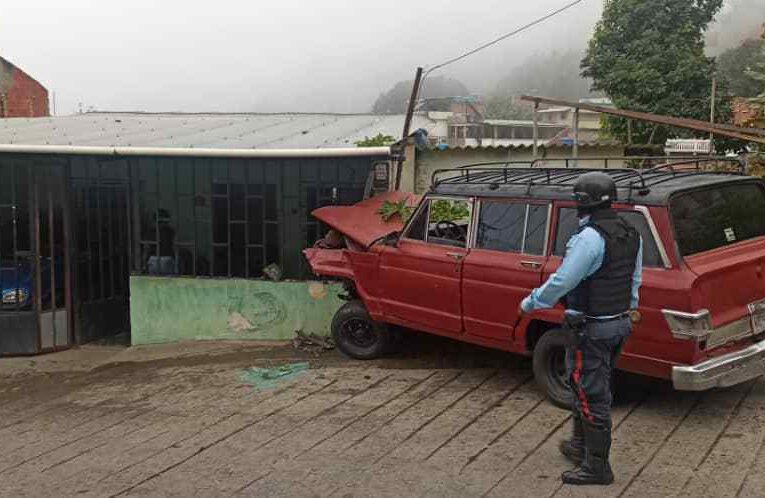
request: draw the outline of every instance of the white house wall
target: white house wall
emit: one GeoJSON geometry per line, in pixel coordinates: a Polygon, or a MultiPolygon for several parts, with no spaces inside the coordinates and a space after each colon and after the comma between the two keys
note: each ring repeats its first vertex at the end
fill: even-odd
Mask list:
{"type": "MultiPolygon", "coordinates": [[[[458,168],[472,164],[488,162],[521,161],[528,163],[517,167],[527,167],[533,160],[533,150],[530,146],[520,148],[490,148],[431,150],[416,152],[416,160],[414,166],[414,175],[404,173],[404,177],[413,177],[414,192],[420,194],[424,193],[429,189],[433,173],[440,169],[458,168]]],[[[624,146],[605,145],[603,146],[580,146],[579,151],[578,167],[587,168],[600,168],[604,167],[604,162],[594,158],[611,157],[616,158],[609,161],[609,168],[624,167],[624,162],[617,159],[624,156],[624,146]]],[[[540,147],[539,156],[549,160],[543,166],[552,167],[565,167],[565,162],[552,160],[558,158],[563,159],[572,157],[572,147],[556,146],[547,148],[540,147]]],[[[410,182],[402,182],[402,190],[409,190],[410,182]]],[[[573,159],[569,165],[574,166],[573,159]]]]}

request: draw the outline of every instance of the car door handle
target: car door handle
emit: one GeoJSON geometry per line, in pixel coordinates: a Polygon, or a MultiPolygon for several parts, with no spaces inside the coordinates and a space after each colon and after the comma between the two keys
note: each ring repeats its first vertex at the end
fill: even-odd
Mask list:
{"type": "Polygon", "coordinates": [[[464,254],[460,253],[456,253],[450,252],[445,255],[457,261],[462,261],[460,260],[464,259],[464,254]]]}
{"type": "Polygon", "coordinates": [[[528,261],[521,261],[520,264],[523,267],[529,269],[540,269],[542,266],[542,264],[538,262],[528,261]]]}

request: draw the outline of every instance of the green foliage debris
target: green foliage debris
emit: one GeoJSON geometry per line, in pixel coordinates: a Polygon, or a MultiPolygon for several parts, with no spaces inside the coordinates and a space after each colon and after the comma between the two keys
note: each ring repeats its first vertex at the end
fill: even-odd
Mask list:
{"type": "Polygon", "coordinates": [[[356,141],[355,144],[358,147],[372,147],[387,146],[392,144],[396,142],[395,138],[389,135],[385,135],[379,132],[376,136],[372,137],[366,137],[362,140],[356,141]]]}
{"type": "Polygon", "coordinates": [[[435,200],[431,206],[430,219],[431,224],[443,221],[449,221],[454,222],[467,219],[470,214],[468,206],[466,202],[459,201],[455,202],[446,200],[435,200]]]}
{"type": "Polygon", "coordinates": [[[385,222],[389,221],[394,217],[398,215],[405,224],[413,214],[414,208],[410,206],[407,206],[406,200],[402,200],[398,202],[393,202],[385,200],[378,211],[378,213],[385,222]]]}

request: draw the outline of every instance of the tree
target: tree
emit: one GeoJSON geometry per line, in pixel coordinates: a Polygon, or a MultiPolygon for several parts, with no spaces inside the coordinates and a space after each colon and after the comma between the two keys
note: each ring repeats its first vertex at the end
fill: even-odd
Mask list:
{"type": "Polygon", "coordinates": [[[385,135],[379,132],[376,136],[370,138],[366,136],[363,140],[359,140],[354,143],[358,147],[368,147],[387,146],[392,144],[396,142],[395,138],[389,135],[385,135]]]}
{"type": "Polygon", "coordinates": [[[748,40],[738,47],[725,51],[717,59],[718,73],[726,82],[730,96],[749,98],[757,96],[763,91],[764,83],[752,75],[760,64],[765,64],[765,40],[748,40]]]}
{"type": "Polygon", "coordinates": [[[486,101],[485,113],[487,118],[494,119],[504,119],[529,120],[533,118],[533,104],[523,102],[518,99],[517,95],[495,93],[489,96],[486,101]]]}
{"type": "Polygon", "coordinates": [[[765,3],[761,0],[725,0],[725,7],[716,17],[714,21],[707,31],[705,38],[706,44],[706,53],[711,56],[718,56],[727,50],[739,47],[744,40],[755,39],[763,32],[763,21],[765,21],[765,3]]]}
{"type": "MultiPolygon", "coordinates": [[[[582,64],[582,75],[593,80],[593,90],[605,92],[618,108],[704,120],[709,119],[712,79],[715,72],[715,61],[704,54],[704,34],[707,27],[721,7],[724,0],[611,0],[605,7],[602,19],[598,23],[582,64]]],[[[663,143],[671,131],[665,127],[636,121],[633,125],[633,143],[663,143]]],[[[608,118],[607,127],[615,137],[627,139],[627,122],[622,119],[608,118]]],[[[721,117],[730,114],[730,102],[723,97],[717,105],[721,117]]]]}
{"type": "Polygon", "coordinates": [[[527,120],[532,118],[533,105],[518,100],[519,95],[530,94],[572,100],[596,96],[590,89],[591,82],[579,75],[579,64],[583,54],[575,49],[564,52],[554,52],[541,55],[533,55],[503,78],[486,99],[486,114],[488,118],[503,119],[518,119],[527,120]]]}
{"type": "Polygon", "coordinates": [[[512,95],[535,94],[547,97],[572,100],[603,95],[594,93],[590,90],[591,82],[579,75],[579,65],[582,58],[582,50],[570,50],[563,52],[552,52],[544,54],[537,54],[530,57],[501,80],[492,95],[512,95]]]}
{"type": "MultiPolygon", "coordinates": [[[[466,86],[457,80],[440,76],[428,76],[421,87],[421,94],[418,98],[426,101],[422,109],[434,111],[441,110],[448,110],[451,102],[444,97],[463,97],[471,95],[466,86]]],[[[372,109],[372,113],[385,115],[398,114],[404,114],[407,109],[407,105],[410,98],[413,85],[413,81],[401,81],[388,91],[380,95],[375,102],[372,109]]]]}

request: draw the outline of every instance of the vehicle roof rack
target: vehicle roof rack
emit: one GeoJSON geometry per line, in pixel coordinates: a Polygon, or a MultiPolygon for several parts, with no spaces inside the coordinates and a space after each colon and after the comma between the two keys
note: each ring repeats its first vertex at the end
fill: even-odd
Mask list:
{"type": "Polygon", "coordinates": [[[633,192],[647,196],[651,188],[674,179],[702,174],[743,175],[741,164],[737,158],[725,157],[652,157],[636,156],[630,157],[569,158],[538,159],[534,161],[514,161],[478,163],[455,168],[436,170],[432,176],[432,188],[444,185],[485,185],[492,189],[505,185],[526,186],[528,194],[534,186],[573,186],[582,174],[593,172],[601,172],[611,176],[619,189],[629,189],[628,200],[632,200],[633,192]],[[632,162],[639,161],[645,163],[662,159],[664,163],[645,168],[607,168],[608,161],[632,162]],[[605,168],[588,168],[570,167],[581,161],[590,162],[604,160],[605,168]],[[567,167],[539,167],[552,162],[563,162],[567,167]],[[720,168],[720,163],[736,166],[732,168],[720,168]]]}

